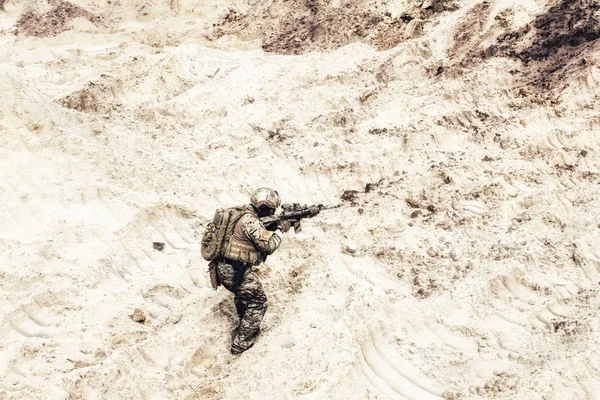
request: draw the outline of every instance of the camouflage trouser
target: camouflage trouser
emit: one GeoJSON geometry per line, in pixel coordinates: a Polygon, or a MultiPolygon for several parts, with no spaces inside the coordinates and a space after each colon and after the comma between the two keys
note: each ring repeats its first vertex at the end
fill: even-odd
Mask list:
{"type": "Polygon", "coordinates": [[[233,353],[240,353],[250,348],[255,342],[260,330],[260,325],[267,308],[267,299],[257,275],[253,272],[251,268],[245,271],[240,284],[235,287],[234,272],[234,267],[224,262],[220,262],[217,266],[217,275],[222,285],[228,290],[235,294],[234,300],[237,312],[240,319],[239,330],[231,346],[233,353]]]}

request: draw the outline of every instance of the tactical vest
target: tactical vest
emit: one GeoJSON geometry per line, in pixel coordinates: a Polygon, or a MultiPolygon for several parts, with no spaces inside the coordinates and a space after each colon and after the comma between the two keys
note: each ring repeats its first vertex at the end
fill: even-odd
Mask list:
{"type": "Polygon", "coordinates": [[[225,239],[222,257],[235,261],[257,265],[264,261],[264,257],[251,240],[245,235],[242,223],[242,219],[245,215],[250,214],[257,218],[259,218],[253,208],[247,207],[242,213],[235,223],[231,232],[225,239]]]}

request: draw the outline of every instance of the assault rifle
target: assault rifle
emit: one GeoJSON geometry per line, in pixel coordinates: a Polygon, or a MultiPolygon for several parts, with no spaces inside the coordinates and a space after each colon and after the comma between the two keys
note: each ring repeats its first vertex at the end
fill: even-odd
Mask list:
{"type": "Polygon", "coordinates": [[[282,212],[277,215],[262,217],[260,219],[266,229],[272,231],[276,230],[280,222],[285,220],[291,223],[296,233],[301,232],[301,219],[306,218],[311,218],[319,214],[323,210],[339,208],[340,204],[329,206],[320,204],[311,206],[296,204],[286,204],[282,205],[282,212]]]}

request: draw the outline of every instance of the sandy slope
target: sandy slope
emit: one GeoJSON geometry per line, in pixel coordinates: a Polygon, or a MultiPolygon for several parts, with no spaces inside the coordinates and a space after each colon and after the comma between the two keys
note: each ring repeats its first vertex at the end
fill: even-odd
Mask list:
{"type": "MultiPolygon", "coordinates": [[[[599,51],[593,31],[583,44],[568,43],[543,59],[534,59],[537,28],[520,31],[554,5],[544,1],[507,0],[444,2],[386,1],[354,2],[343,12],[346,2],[136,1],[80,1],[76,4],[9,1],[0,16],[0,340],[0,399],[179,399],[184,398],[435,399],[443,398],[600,399],[599,311],[600,267],[599,51]],[[198,243],[204,224],[217,206],[244,203],[253,187],[261,185],[277,187],[285,201],[341,203],[345,206],[306,222],[302,233],[290,236],[260,271],[270,303],[258,344],[239,358],[228,354],[229,334],[235,323],[231,294],[210,289],[198,243]],[[374,17],[370,24],[342,25],[335,15],[374,17]],[[148,319],[141,325],[129,317],[139,307],[148,319]],[[349,242],[360,246],[354,255],[344,250],[349,242]],[[164,252],[153,250],[152,242],[165,242],[164,252]],[[566,64],[557,72],[550,68],[557,59],[566,64]],[[290,31],[304,14],[303,29],[290,31]]],[[[592,22],[599,17],[592,1],[582,14],[592,22]]]]}

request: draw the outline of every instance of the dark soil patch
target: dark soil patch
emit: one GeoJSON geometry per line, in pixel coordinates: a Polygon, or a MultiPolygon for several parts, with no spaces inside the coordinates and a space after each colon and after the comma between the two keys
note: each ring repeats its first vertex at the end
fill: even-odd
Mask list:
{"type": "Polygon", "coordinates": [[[82,8],[67,1],[59,0],[51,0],[48,2],[52,8],[46,13],[40,13],[37,9],[26,8],[16,23],[16,34],[21,34],[29,36],[44,37],[52,37],[71,29],[71,21],[76,18],[84,18],[94,23],[100,23],[102,18],[82,8]]]}
{"type": "Polygon", "coordinates": [[[360,193],[356,190],[346,190],[342,193],[341,198],[343,201],[347,201],[355,205],[357,204],[358,197],[358,193],[360,193]]]}
{"type": "Polygon", "coordinates": [[[585,56],[599,44],[600,34],[600,3],[596,0],[561,0],[544,14],[540,15],[531,23],[519,30],[505,34],[498,39],[498,44],[490,47],[483,52],[482,57],[503,56],[518,59],[527,67],[526,73],[530,85],[545,90],[554,88],[564,84],[565,78],[586,67],[588,63],[585,56]]]}
{"type": "Polygon", "coordinates": [[[534,30],[533,41],[531,46],[515,55],[526,63],[537,61],[546,60],[563,52],[573,55],[578,51],[584,50],[580,46],[600,39],[600,21],[595,14],[600,10],[600,3],[596,0],[563,0],[557,5],[549,9],[547,13],[537,17],[533,23],[520,32],[520,35],[526,34],[532,27],[534,30]]]}

